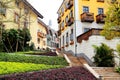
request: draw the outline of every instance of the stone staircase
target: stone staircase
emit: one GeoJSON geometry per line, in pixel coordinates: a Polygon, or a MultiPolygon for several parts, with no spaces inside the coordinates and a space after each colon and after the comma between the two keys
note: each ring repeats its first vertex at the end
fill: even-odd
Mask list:
{"type": "Polygon", "coordinates": [[[116,73],[113,67],[92,67],[94,71],[95,70],[101,77],[101,80],[120,80],[120,74],[116,73]]]}
{"type": "Polygon", "coordinates": [[[81,57],[76,57],[71,54],[66,54],[69,59],[71,62],[70,66],[83,66],[84,63],[86,63],[85,59],[84,59],[81,57]]]}
{"type": "MultiPolygon", "coordinates": [[[[116,73],[114,68],[112,67],[93,67],[89,66],[92,70],[93,68],[93,72],[94,70],[100,77],[101,75],[101,79],[99,80],[120,80],[120,74],[116,73]]],[[[67,53],[63,51],[59,51],[59,55],[62,56],[66,57],[63,55],[65,54],[66,55],[70,62],[70,66],[84,66],[84,64],[88,64],[88,62],[85,58],[78,56],[80,57],[73,56],[71,53],[67,52],[67,53]]]]}

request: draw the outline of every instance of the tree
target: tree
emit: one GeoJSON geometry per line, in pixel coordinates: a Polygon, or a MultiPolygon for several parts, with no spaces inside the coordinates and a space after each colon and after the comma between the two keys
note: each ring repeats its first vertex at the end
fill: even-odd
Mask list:
{"type": "Polygon", "coordinates": [[[20,30],[21,29],[17,30],[15,29],[12,29],[8,30],[4,30],[2,35],[3,37],[2,38],[4,45],[4,51],[11,52],[16,52],[14,51],[18,52],[16,51],[22,51],[27,47],[29,47],[28,42],[30,41],[31,37],[28,29],[24,29],[20,30]]]}
{"type": "Polygon", "coordinates": [[[5,22],[4,17],[6,14],[6,9],[11,9],[13,7],[9,4],[15,0],[0,0],[0,52],[3,51],[3,47],[4,45],[2,39],[3,25],[4,27],[3,23],[8,22],[10,21],[6,20],[5,22]]]}
{"type": "Polygon", "coordinates": [[[112,49],[105,44],[102,43],[101,46],[97,46],[95,45],[93,46],[95,49],[95,51],[96,53],[94,57],[93,56],[95,64],[99,67],[113,67],[114,65],[114,58],[113,49],[112,49]]]}
{"type": "Polygon", "coordinates": [[[115,1],[111,0],[113,1],[110,0],[109,5],[108,12],[106,14],[105,24],[103,28],[104,29],[101,33],[102,35],[106,37],[106,39],[110,39],[109,40],[114,38],[115,37],[120,37],[120,0],[113,0],[115,1]]]}

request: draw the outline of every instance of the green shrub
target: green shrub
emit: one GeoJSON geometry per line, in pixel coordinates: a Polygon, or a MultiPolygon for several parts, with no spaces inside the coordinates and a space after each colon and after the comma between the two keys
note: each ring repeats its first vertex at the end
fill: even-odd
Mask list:
{"type": "Polygon", "coordinates": [[[120,72],[120,67],[116,67],[116,70],[119,74],[120,72]]]}
{"type": "Polygon", "coordinates": [[[113,67],[114,65],[114,58],[113,49],[112,49],[105,44],[102,43],[101,46],[94,46],[96,45],[92,46],[95,48],[95,51],[96,53],[94,57],[93,56],[95,64],[100,67],[113,67]]]}
{"type": "Polygon", "coordinates": [[[26,63],[12,62],[0,62],[0,75],[7,74],[16,73],[27,72],[31,71],[44,70],[48,69],[59,68],[64,67],[60,65],[50,65],[40,64],[26,63]]]}
{"type": "Polygon", "coordinates": [[[0,61],[13,62],[17,62],[30,63],[40,64],[53,65],[65,65],[63,66],[67,65],[67,63],[65,59],[61,57],[56,57],[52,56],[54,57],[40,56],[27,56],[20,54],[12,54],[8,53],[10,54],[2,53],[0,55],[0,61]]]}
{"type": "MultiPolygon", "coordinates": [[[[120,44],[117,44],[117,52],[118,52],[117,58],[119,59],[119,62],[120,62],[120,44]]],[[[116,71],[119,73],[120,73],[120,65],[119,65],[116,67],[116,71]]],[[[119,63],[120,64],[120,63],[119,63]]]]}

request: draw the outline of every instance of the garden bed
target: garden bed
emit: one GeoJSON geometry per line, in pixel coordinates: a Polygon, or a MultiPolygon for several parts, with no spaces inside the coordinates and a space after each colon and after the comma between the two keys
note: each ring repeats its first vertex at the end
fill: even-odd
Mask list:
{"type": "Polygon", "coordinates": [[[0,78],[3,80],[97,80],[91,73],[84,68],[82,67],[73,67],[71,68],[67,68],[59,69],[49,70],[41,71],[37,72],[29,73],[15,74],[0,78]]]}

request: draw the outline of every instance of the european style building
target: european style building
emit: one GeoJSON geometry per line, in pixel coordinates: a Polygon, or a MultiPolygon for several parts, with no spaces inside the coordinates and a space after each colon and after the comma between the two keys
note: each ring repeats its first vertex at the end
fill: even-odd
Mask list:
{"type": "Polygon", "coordinates": [[[63,0],[63,2],[57,12],[58,14],[58,22],[59,26],[58,34],[60,42],[59,43],[59,49],[62,50],[68,51],[70,50],[74,53],[72,54],[78,56],[82,53],[89,58],[92,59],[95,54],[94,51],[94,47],[93,49],[92,45],[101,45],[99,44],[104,43],[106,44],[112,48],[115,49],[116,47],[116,45],[119,41],[119,39],[107,40],[102,35],[101,37],[100,32],[104,26],[105,20],[106,15],[105,15],[107,11],[109,6],[107,0],[63,0]]]}
{"type": "Polygon", "coordinates": [[[48,47],[47,42],[48,28],[47,28],[48,26],[43,22],[40,20],[44,17],[30,4],[27,0],[11,0],[11,2],[10,2],[6,5],[10,7],[6,8],[2,8],[1,6],[0,11],[0,20],[4,21],[1,23],[3,24],[0,24],[2,27],[0,28],[9,29],[13,29],[11,28],[17,29],[28,28],[30,32],[32,38],[30,42],[29,43],[29,44],[34,43],[34,48],[37,50],[42,49],[46,49],[48,47]]]}

